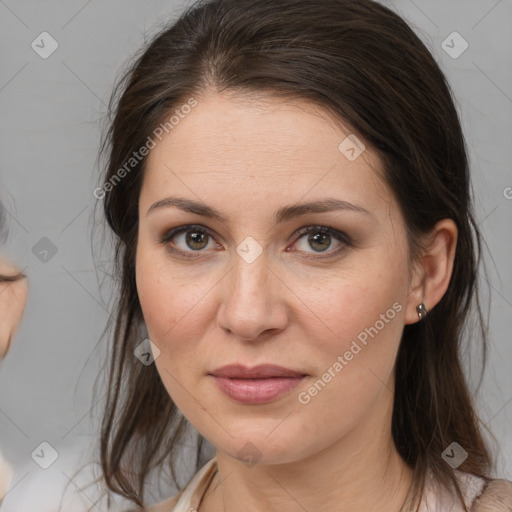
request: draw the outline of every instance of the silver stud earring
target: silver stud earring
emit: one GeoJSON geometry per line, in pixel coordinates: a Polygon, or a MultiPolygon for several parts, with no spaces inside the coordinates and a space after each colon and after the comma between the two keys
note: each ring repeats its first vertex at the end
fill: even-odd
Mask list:
{"type": "Polygon", "coordinates": [[[416,309],[420,320],[421,320],[426,317],[426,316],[428,312],[423,302],[416,307],[416,309]]]}

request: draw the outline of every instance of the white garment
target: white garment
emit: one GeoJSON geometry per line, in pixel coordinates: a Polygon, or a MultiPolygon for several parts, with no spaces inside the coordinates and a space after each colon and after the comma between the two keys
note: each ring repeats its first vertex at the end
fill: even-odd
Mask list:
{"type": "MultiPolygon", "coordinates": [[[[196,512],[210,482],[213,478],[217,470],[216,458],[212,457],[193,477],[186,487],[176,495],[148,509],[148,512],[196,512]]],[[[443,487],[437,484],[432,480],[428,480],[425,485],[425,490],[418,509],[419,512],[466,512],[458,500],[454,497],[443,487]]],[[[475,499],[483,492],[486,481],[482,478],[456,470],[456,474],[463,492],[465,504],[469,511],[475,499]]],[[[416,512],[417,504],[411,508],[416,512]]],[[[408,512],[404,508],[403,512],[408,512]]]]}
{"type": "Polygon", "coordinates": [[[485,487],[486,482],[483,478],[477,477],[471,474],[455,470],[456,475],[463,493],[466,508],[462,506],[459,499],[448,492],[445,487],[431,480],[425,483],[425,489],[418,512],[466,512],[466,509],[470,510],[476,498],[481,494],[485,487]]]}

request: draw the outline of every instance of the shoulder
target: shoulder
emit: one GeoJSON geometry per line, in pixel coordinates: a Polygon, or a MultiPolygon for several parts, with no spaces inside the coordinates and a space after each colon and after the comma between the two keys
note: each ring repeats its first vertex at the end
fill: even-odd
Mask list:
{"type": "Polygon", "coordinates": [[[456,471],[465,499],[466,505],[471,512],[512,512],[512,482],[504,479],[497,479],[485,478],[468,473],[456,471]]]}
{"type": "Polygon", "coordinates": [[[475,500],[471,509],[471,512],[508,512],[512,511],[512,482],[502,479],[491,479],[485,486],[481,494],[475,500]]]}
{"type": "Polygon", "coordinates": [[[456,470],[455,473],[464,502],[462,506],[454,491],[450,491],[429,473],[419,509],[422,512],[437,510],[450,510],[454,512],[512,512],[512,483],[506,480],[486,478],[469,473],[456,470]]]}

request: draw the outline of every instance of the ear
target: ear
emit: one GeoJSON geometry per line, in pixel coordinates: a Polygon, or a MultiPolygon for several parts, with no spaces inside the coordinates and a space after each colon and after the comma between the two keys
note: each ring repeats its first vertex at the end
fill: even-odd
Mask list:
{"type": "Polygon", "coordinates": [[[458,231],[455,222],[451,219],[443,219],[437,223],[432,231],[426,235],[423,241],[423,250],[414,266],[411,278],[411,285],[404,322],[406,324],[412,324],[420,320],[416,308],[419,304],[424,303],[427,311],[433,309],[446,292],[451,278],[456,249],[458,231]]]}

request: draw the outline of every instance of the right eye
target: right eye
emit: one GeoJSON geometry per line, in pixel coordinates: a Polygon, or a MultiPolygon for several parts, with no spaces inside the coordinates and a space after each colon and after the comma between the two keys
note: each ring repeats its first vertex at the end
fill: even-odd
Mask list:
{"type": "Polygon", "coordinates": [[[160,241],[173,253],[180,253],[186,257],[194,257],[193,253],[205,252],[202,250],[208,248],[208,242],[211,240],[215,246],[211,232],[205,227],[198,225],[187,225],[174,228],[166,232],[160,241]]]}

